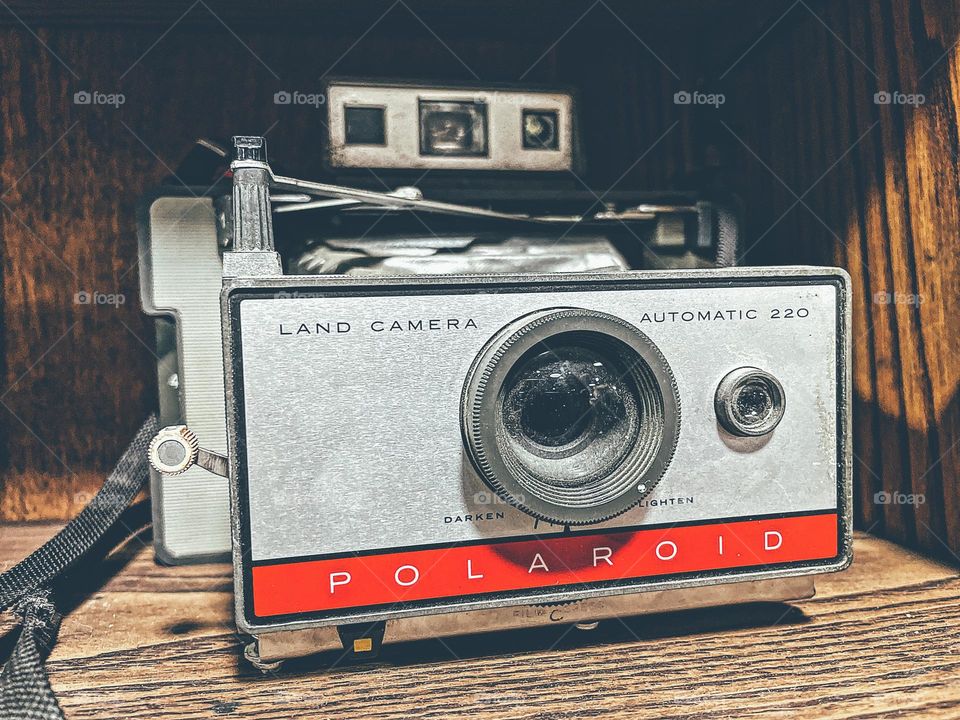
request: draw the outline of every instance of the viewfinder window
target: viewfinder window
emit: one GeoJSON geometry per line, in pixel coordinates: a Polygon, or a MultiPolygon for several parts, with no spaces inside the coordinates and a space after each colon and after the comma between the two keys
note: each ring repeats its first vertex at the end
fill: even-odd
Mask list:
{"type": "Polygon", "coordinates": [[[354,106],[344,105],[345,129],[345,142],[349,145],[386,145],[385,130],[385,111],[384,107],[354,106]]]}
{"type": "Polygon", "coordinates": [[[450,101],[427,101],[421,100],[419,105],[420,127],[420,155],[466,157],[487,156],[487,109],[485,104],[471,101],[462,102],[450,101]]]}

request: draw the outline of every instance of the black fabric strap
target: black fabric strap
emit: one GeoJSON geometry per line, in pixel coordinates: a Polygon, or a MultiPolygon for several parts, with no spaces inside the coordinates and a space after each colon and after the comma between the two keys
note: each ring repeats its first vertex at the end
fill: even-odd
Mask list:
{"type": "Polygon", "coordinates": [[[51,589],[55,581],[102,541],[149,479],[147,447],[159,428],[156,416],[151,415],[144,423],[100,490],[87,506],[56,535],[12,568],[0,575],[0,610],[12,608],[21,620],[21,631],[13,652],[0,674],[0,720],[62,720],[63,715],[48,682],[44,662],[56,638],[61,618],[51,598],[51,589]]]}
{"type": "Polygon", "coordinates": [[[39,593],[23,600],[18,606],[17,612],[21,619],[21,629],[19,638],[9,659],[0,675],[0,718],[23,720],[63,720],[63,714],[48,681],[44,662],[55,640],[61,619],[55,608],[44,593],[39,593]]]}

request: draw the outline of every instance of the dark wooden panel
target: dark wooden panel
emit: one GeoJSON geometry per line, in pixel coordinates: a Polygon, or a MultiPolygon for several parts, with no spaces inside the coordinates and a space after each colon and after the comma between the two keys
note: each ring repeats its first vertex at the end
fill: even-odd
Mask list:
{"type": "Polygon", "coordinates": [[[955,561],[960,550],[960,409],[957,396],[960,385],[960,193],[958,130],[960,4],[956,0],[849,0],[817,8],[817,17],[801,6],[776,42],[759,47],[753,62],[743,62],[732,76],[726,120],[740,139],[732,139],[728,149],[743,169],[740,185],[751,212],[751,235],[760,241],[750,254],[751,262],[838,262],[851,272],[854,290],[855,463],[858,524],[955,561]],[[876,92],[925,95],[922,105],[876,102],[876,92]],[[924,498],[921,504],[879,502],[896,493],[924,498]]]}
{"type": "Polygon", "coordinates": [[[134,211],[138,196],[168,175],[197,136],[224,137],[240,133],[268,133],[272,157],[292,173],[315,174],[324,119],[322,109],[274,105],[272,96],[280,89],[318,90],[325,74],[501,81],[552,82],[580,88],[582,107],[599,109],[586,114],[585,141],[591,156],[585,181],[604,191],[620,178],[620,186],[662,188],[676,183],[689,166],[689,115],[670,111],[675,78],[692,76],[690,55],[675,41],[680,30],[671,20],[628,28],[603,5],[558,4],[556,12],[570,14],[567,34],[526,33],[509,21],[487,36],[453,32],[441,38],[402,4],[363,4],[340,25],[335,18],[316,31],[245,27],[242,37],[220,24],[182,22],[171,28],[136,24],[124,26],[35,26],[36,37],[17,23],[0,26],[0,234],[2,238],[4,371],[0,393],[1,487],[0,518],[68,517],[83,503],[155,400],[151,323],[140,315],[134,211]],[[74,104],[75,91],[122,93],[126,101],[119,107],[74,104]],[[74,299],[81,292],[124,296],[123,305],[80,304],[74,299]],[[359,16],[371,23],[384,16],[369,32],[354,26],[359,16]]]}
{"type": "Polygon", "coordinates": [[[173,23],[211,27],[226,23],[238,30],[261,28],[282,29],[286,32],[314,32],[329,25],[358,34],[366,30],[372,20],[396,4],[405,6],[439,32],[464,34],[500,34],[509,29],[513,36],[551,36],[551,40],[568,30],[575,19],[595,7],[612,11],[642,34],[648,26],[675,36],[694,29],[702,35],[700,42],[737,42],[754,34],[757,28],[784,11],[796,0],[676,0],[667,4],[654,0],[578,0],[528,0],[521,4],[510,0],[458,0],[454,9],[446,0],[359,0],[346,4],[338,0],[278,0],[267,6],[254,0],[170,0],[160,4],[145,0],[90,0],[81,4],[64,0],[13,0],[4,3],[0,23],[86,27],[149,25],[166,31],[173,23]]]}

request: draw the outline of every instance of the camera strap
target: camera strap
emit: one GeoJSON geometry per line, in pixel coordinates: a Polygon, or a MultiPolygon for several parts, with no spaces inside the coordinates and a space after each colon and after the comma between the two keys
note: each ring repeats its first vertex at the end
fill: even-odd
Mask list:
{"type": "Polygon", "coordinates": [[[12,568],[0,574],[0,611],[12,609],[20,621],[20,635],[0,675],[0,720],[63,720],[64,716],[48,681],[45,663],[56,639],[62,617],[54,602],[54,586],[82,560],[102,557],[122,541],[142,529],[150,521],[145,502],[128,507],[149,480],[148,445],[158,429],[157,416],[151,415],[141,427],[102,487],[87,506],[57,534],[12,568]]]}

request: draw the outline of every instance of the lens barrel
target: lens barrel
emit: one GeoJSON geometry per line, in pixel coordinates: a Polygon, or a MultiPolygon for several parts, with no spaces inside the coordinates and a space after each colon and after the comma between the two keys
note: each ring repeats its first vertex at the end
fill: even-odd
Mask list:
{"type": "Polygon", "coordinates": [[[656,345],[637,328],[610,314],[576,308],[560,308],[534,312],[507,325],[488,342],[476,359],[464,386],[461,417],[465,446],[476,471],[503,499],[532,515],[559,524],[588,524],[608,519],[634,506],[656,486],[675,452],[680,426],[680,402],[673,374],[656,345]]]}

